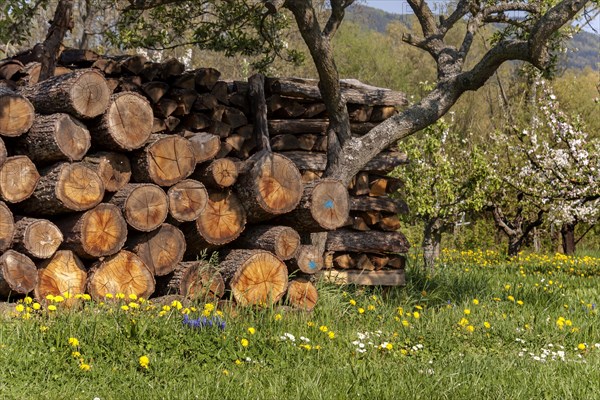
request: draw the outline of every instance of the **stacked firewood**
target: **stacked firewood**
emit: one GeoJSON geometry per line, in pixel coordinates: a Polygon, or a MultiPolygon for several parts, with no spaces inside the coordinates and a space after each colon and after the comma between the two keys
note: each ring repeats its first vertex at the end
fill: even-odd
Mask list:
{"type": "MultiPolygon", "coordinates": [[[[327,116],[315,81],[266,79],[257,74],[246,82],[223,82],[218,71],[209,67],[188,72],[177,59],[155,64],[140,56],[102,57],[90,51],[64,50],[54,77],[38,83],[39,64],[21,56],[0,63],[0,144],[0,295],[6,297],[33,292],[37,298],[65,293],[88,293],[95,299],[103,299],[107,293],[131,293],[144,297],[172,293],[193,298],[221,298],[228,289],[237,303],[247,305],[283,301],[310,310],[319,298],[312,279],[325,265],[366,271],[392,268],[402,272],[403,264],[398,254],[407,252],[407,242],[398,229],[396,214],[405,210],[402,202],[387,197],[400,183],[384,175],[406,158],[397,151],[378,155],[354,180],[349,191],[338,181],[320,177],[325,166],[327,116]],[[309,232],[330,231],[326,256],[309,241],[309,232]],[[212,268],[204,257],[218,250],[220,267],[212,268]]],[[[405,99],[401,94],[349,81],[344,86],[356,134],[362,134],[392,114],[405,99]]]]}

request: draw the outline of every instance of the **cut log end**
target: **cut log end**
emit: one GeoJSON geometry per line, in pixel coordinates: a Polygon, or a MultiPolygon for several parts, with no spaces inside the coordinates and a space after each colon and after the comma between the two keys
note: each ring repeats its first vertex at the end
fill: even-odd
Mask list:
{"type": "Polygon", "coordinates": [[[57,226],[48,220],[42,219],[22,218],[16,222],[19,249],[30,256],[42,259],[50,258],[57,250],[63,241],[63,235],[57,226]]]}
{"type": "Polygon", "coordinates": [[[119,208],[111,204],[100,204],[91,210],[87,211],[83,216],[81,231],[81,241],[84,251],[88,254],[94,257],[100,257],[114,254],[122,248],[127,238],[127,226],[119,208]]]}
{"type": "Polygon", "coordinates": [[[4,202],[0,201],[0,252],[7,250],[11,246],[13,239],[15,231],[15,227],[13,215],[9,208],[4,202]]]}
{"type": "Polygon", "coordinates": [[[186,242],[184,234],[175,226],[168,224],[164,224],[158,229],[149,233],[145,233],[133,238],[128,245],[134,253],[138,255],[155,276],[162,276],[171,273],[182,260],[186,250],[186,242]]]}
{"type": "Polygon", "coordinates": [[[34,293],[37,300],[41,300],[45,299],[47,295],[60,295],[69,294],[69,300],[74,299],[74,295],[84,293],[87,276],[85,267],[79,258],[72,252],[68,250],[60,250],[55,253],[53,257],[41,264],[38,273],[38,283],[35,287],[34,293]]]}
{"type": "Polygon", "coordinates": [[[196,165],[196,161],[191,143],[186,139],[179,136],[169,136],[159,140],[148,147],[146,156],[148,165],[148,173],[153,182],[160,186],[170,186],[188,177],[194,170],[196,165]]]}
{"type": "Polygon", "coordinates": [[[71,161],[78,161],[82,159],[89,149],[91,144],[90,134],[86,127],[80,122],[72,118],[66,114],[63,114],[63,117],[57,120],[56,133],[56,142],[62,153],[71,161]]]}
{"type": "Polygon", "coordinates": [[[320,270],[324,268],[324,262],[323,255],[319,251],[317,247],[310,245],[301,245],[296,258],[293,263],[297,268],[304,273],[309,274],[314,274],[320,270]]]}
{"type": "Polygon", "coordinates": [[[130,92],[123,92],[113,96],[113,100],[107,111],[106,122],[111,133],[111,137],[121,149],[127,150],[131,150],[139,148],[144,145],[151,135],[153,126],[153,116],[152,109],[148,101],[138,94],[130,92]]]}
{"type": "Polygon", "coordinates": [[[204,210],[208,202],[208,194],[203,184],[195,180],[187,179],[176,184],[169,189],[167,194],[169,206],[169,211],[172,217],[179,222],[192,221],[196,220],[204,210]]]}
{"type": "Polygon", "coordinates": [[[27,131],[32,126],[34,119],[34,107],[26,98],[11,91],[0,88],[0,135],[10,137],[14,137],[19,136],[27,131]]]}
{"type": "Polygon", "coordinates": [[[257,185],[259,195],[256,200],[260,203],[263,209],[272,214],[281,214],[286,213],[294,209],[298,204],[302,195],[303,188],[301,175],[298,169],[292,161],[281,155],[275,153],[265,157],[258,162],[257,185]]]}
{"type": "Polygon", "coordinates": [[[115,294],[122,293],[126,295],[133,294],[139,297],[147,298],[154,292],[155,286],[155,281],[151,272],[145,264],[138,256],[131,252],[122,249],[120,252],[94,265],[88,279],[87,290],[91,297],[96,301],[104,299],[107,294],[115,294]]]}
{"type": "Polygon", "coordinates": [[[125,154],[109,152],[102,152],[90,155],[83,160],[88,166],[93,165],[97,173],[105,185],[105,190],[109,192],[115,192],[121,189],[130,181],[131,175],[131,165],[129,159],[125,154]]]}
{"type": "Polygon", "coordinates": [[[133,189],[125,201],[124,210],[125,218],[130,226],[139,231],[148,232],[158,228],[166,219],[168,212],[168,199],[166,194],[160,187],[150,184],[139,184],[133,189]]]}
{"type": "Polygon", "coordinates": [[[245,228],[246,220],[246,214],[243,206],[238,197],[231,193],[213,192],[209,194],[209,199],[205,210],[202,214],[196,221],[196,227],[199,234],[210,244],[219,245],[229,243],[238,237],[245,228]]]}
{"type": "Polygon", "coordinates": [[[13,250],[7,250],[0,258],[0,295],[7,297],[11,295],[11,293],[26,294],[33,291],[38,281],[38,277],[36,267],[32,260],[25,255],[13,250]]]}
{"type": "Polygon", "coordinates": [[[323,179],[316,184],[311,195],[311,213],[316,222],[324,228],[330,230],[336,229],[344,225],[349,215],[349,199],[348,192],[342,183],[336,180],[328,179],[323,179]]]}
{"type": "Polygon", "coordinates": [[[287,289],[288,279],[288,272],[284,263],[270,252],[259,250],[235,250],[226,257],[231,261],[237,258],[238,266],[229,283],[233,296],[241,306],[256,305],[266,305],[275,303],[281,299],[287,289]]]}
{"type": "Polygon", "coordinates": [[[75,211],[83,211],[94,207],[102,201],[105,189],[102,181],[96,172],[82,164],[64,164],[61,170],[56,187],[56,197],[69,209],[75,211]]]}
{"type": "Polygon", "coordinates": [[[212,187],[223,188],[232,186],[237,181],[238,175],[238,169],[235,162],[228,158],[220,158],[211,162],[204,172],[203,174],[206,179],[207,184],[212,187]]]}
{"type": "Polygon", "coordinates": [[[95,117],[103,113],[106,109],[109,103],[110,97],[110,90],[103,76],[99,73],[95,71],[88,71],[81,74],[72,85],[70,91],[70,96],[73,107],[82,117],[91,118],[95,117]]]}
{"type": "Polygon", "coordinates": [[[27,156],[16,156],[8,158],[0,168],[0,194],[4,200],[10,203],[18,203],[30,197],[34,191],[40,178],[38,171],[34,163],[27,156]]]}
{"type": "Polygon", "coordinates": [[[225,283],[221,274],[212,266],[208,262],[202,260],[186,262],[180,263],[171,275],[160,279],[166,279],[166,293],[175,293],[185,297],[191,300],[210,301],[214,301],[219,299],[225,294],[225,283]]]}
{"type": "Polygon", "coordinates": [[[312,311],[316,305],[318,300],[318,292],[314,284],[307,280],[302,278],[298,278],[290,281],[286,297],[286,301],[290,306],[307,311],[312,311]]]}

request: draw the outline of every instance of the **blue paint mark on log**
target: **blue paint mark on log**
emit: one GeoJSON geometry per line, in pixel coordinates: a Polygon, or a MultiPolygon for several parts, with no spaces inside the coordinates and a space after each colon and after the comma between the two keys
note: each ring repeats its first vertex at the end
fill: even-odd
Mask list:
{"type": "Polygon", "coordinates": [[[331,200],[327,200],[325,203],[325,208],[328,209],[333,209],[334,207],[334,202],[331,200]]]}
{"type": "Polygon", "coordinates": [[[310,269],[315,269],[317,266],[315,261],[314,260],[310,260],[308,264],[310,269]]]}

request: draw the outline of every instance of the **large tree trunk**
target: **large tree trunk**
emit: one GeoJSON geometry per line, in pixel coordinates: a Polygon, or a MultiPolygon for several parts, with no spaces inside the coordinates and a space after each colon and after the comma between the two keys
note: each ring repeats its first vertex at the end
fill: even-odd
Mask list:
{"type": "Polygon", "coordinates": [[[422,246],[424,263],[426,270],[433,273],[435,269],[436,260],[439,258],[442,233],[443,223],[439,218],[433,218],[425,220],[422,246]]]}
{"type": "Polygon", "coordinates": [[[561,228],[562,246],[563,253],[567,255],[573,255],[576,249],[575,232],[575,228],[577,224],[576,221],[571,223],[564,223],[561,228]]]}

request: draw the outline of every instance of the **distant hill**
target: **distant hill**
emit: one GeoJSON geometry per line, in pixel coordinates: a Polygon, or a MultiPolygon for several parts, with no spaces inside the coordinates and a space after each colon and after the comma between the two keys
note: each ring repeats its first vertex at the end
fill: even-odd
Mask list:
{"type": "MultiPolygon", "coordinates": [[[[561,57],[560,64],[560,69],[582,69],[589,67],[595,70],[600,70],[600,35],[591,32],[581,31],[567,44],[568,49],[566,54],[561,57]]],[[[346,13],[346,19],[356,23],[368,29],[383,33],[390,22],[398,21],[410,27],[412,15],[390,13],[374,8],[362,5],[355,4],[348,9],[346,13]]]]}

